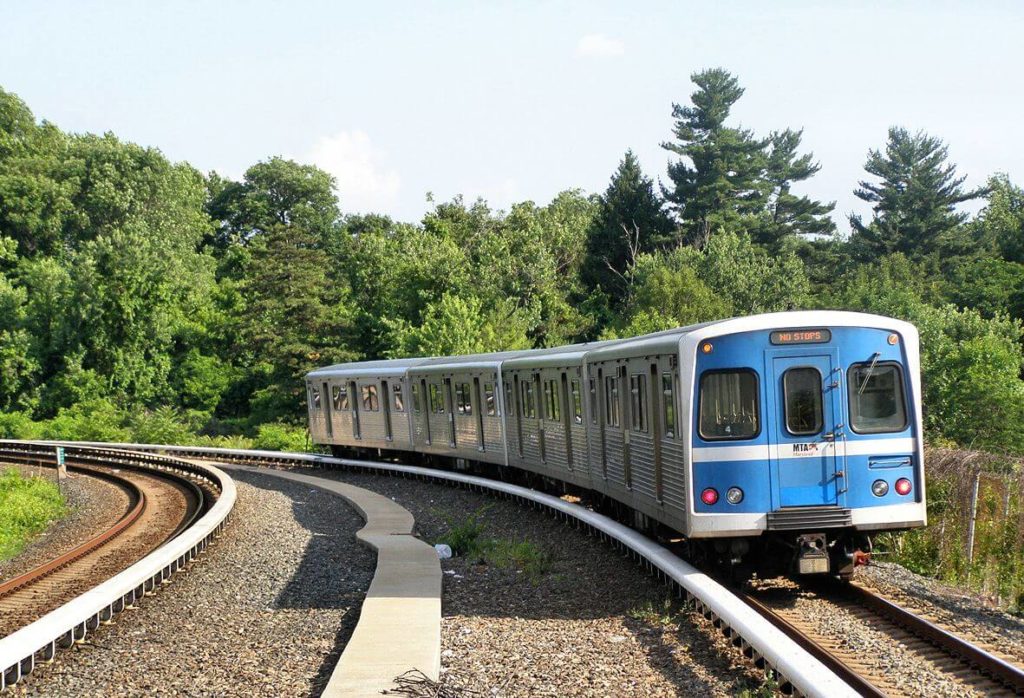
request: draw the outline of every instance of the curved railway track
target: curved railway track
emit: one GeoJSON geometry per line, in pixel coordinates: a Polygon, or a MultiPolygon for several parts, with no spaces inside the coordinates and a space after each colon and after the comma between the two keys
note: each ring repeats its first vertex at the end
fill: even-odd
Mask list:
{"type": "Polygon", "coordinates": [[[82,476],[100,478],[115,485],[127,495],[128,505],[121,516],[109,527],[68,551],[28,571],[0,584],[0,638],[28,624],[72,598],[120,572],[186,529],[205,508],[206,494],[194,481],[171,473],[150,473],[127,467],[111,468],[77,462],[71,459],[68,470],[82,476]]]}
{"type": "Polygon", "coordinates": [[[883,634],[961,685],[965,691],[987,696],[1005,696],[1024,695],[1024,669],[988,648],[981,647],[859,585],[828,582],[805,583],[799,585],[779,586],[740,592],[746,602],[857,689],[864,696],[910,696],[891,672],[877,667],[870,659],[844,643],[844,638],[819,631],[813,619],[794,609],[796,594],[810,594],[883,634]]]}
{"type": "MultiPolygon", "coordinates": [[[[857,585],[793,585],[793,593],[813,593],[906,646],[912,652],[955,678],[965,689],[983,695],[1024,695],[1024,670],[1015,664],[857,585]]],[[[906,696],[893,677],[871,667],[865,659],[843,645],[840,639],[824,637],[809,623],[786,609],[787,602],[760,597],[756,593],[738,592],[742,600],[848,684],[852,692],[868,696],[906,696]]],[[[367,472],[425,479],[450,485],[468,487],[499,496],[509,496],[503,483],[484,484],[484,478],[414,467],[313,455],[182,447],[136,446],[139,450],[174,454],[211,462],[217,461],[286,468],[347,468],[367,472]]],[[[661,554],[643,550],[620,537],[598,529],[601,536],[627,550],[642,564],[682,595],[688,595],[714,624],[758,666],[765,666],[762,654],[749,645],[742,632],[725,623],[705,600],[683,588],[678,579],[668,572],[661,554]]],[[[815,695],[828,695],[818,690],[797,690],[786,675],[781,675],[780,680],[782,690],[815,695]]],[[[549,504],[554,514],[579,524],[580,520],[549,504]]],[[[540,498],[532,498],[523,502],[533,506],[545,506],[540,498]]],[[[667,550],[658,546],[658,551],[670,554],[667,550]]]]}

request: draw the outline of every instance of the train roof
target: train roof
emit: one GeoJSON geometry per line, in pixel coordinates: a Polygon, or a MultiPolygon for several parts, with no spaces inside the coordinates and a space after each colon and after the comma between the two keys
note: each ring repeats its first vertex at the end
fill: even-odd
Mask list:
{"type": "Polygon", "coordinates": [[[407,368],[431,360],[427,358],[405,358],[401,359],[377,360],[342,363],[316,369],[307,374],[308,379],[363,375],[367,373],[390,374],[404,374],[407,368]]]}

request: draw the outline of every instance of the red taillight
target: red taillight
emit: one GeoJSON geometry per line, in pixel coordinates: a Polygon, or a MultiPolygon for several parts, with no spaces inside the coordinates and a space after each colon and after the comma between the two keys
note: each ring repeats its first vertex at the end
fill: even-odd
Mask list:
{"type": "Polygon", "coordinates": [[[895,490],[899,495],[904,496],[910,493],[912,489],[912,484],[910,480],[906,478],[901,478],[896,481],[895,486],[895,490]]]}
{"type": "Polygon", "coordinates": [[[712,488],[706,488],[701,495],[701,499],[703,503],[710,506],[716,504],[719,498],[718,492],[712,488]]]}

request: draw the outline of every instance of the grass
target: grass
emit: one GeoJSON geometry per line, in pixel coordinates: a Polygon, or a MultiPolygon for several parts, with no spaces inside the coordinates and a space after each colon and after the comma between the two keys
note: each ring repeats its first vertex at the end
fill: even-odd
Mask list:
{"type": "Polygon", "coordinates": [[[484,538],[486,527],[481,519],[490,507],[485,506],[461,519],[439,512],[449,529],[434,542],[447,544],[452,549],[453,555],[475,560],[502,569],[516,569],[534,580],[550,571],[553,557],[533,542],[526,540],[484,538]]]}
{"type": "Polygon", "coordinates": [[[63,498],[55,484],[49,480],[39,477],[24,477],[11,468],[0,474],[0,560],[6,560],[18,554],[25,546],[29,538],[45,529],[50,522],[63,516],[66,511],[63,498]]]}
{"type": "Polygon", "coordinates": [[[667,627],[679,624],[684,613],[693,608],[690,604],[681,605],[670,597],[666,597],[659,604],[649,600],[642,605],[631,609],[627,614],[633,619],[649,625],[667,627]]]}

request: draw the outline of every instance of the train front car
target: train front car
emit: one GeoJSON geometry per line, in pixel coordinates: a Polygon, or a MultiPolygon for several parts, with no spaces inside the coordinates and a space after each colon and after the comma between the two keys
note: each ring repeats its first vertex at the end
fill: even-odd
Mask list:
{"type": "Polygon", "coordinates": [[[745,572],[849,575],[871,552],[871,536],[882,531],[912,528],[926,524],[920,397],[918,333],[912,325],[888,318],[854,313],[813,311],[783,313],[735,319],[697,329],[681,338],[680,361],[682,384],[691,386],[692,401],[688,415],[689,513],[686,534],[693,540],[710,539],[702,548],[717,560],[745,572]]]}

